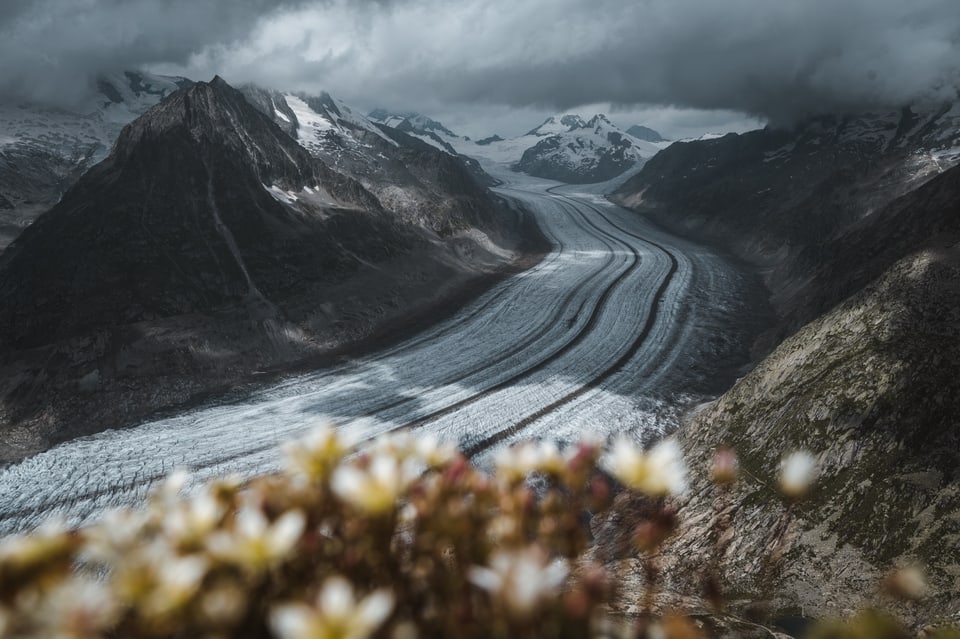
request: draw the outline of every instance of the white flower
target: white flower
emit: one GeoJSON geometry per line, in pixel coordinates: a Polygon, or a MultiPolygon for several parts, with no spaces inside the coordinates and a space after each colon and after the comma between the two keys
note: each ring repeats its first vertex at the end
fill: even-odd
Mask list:
{"type": "Polygon", "coordinates": [[[417,438],[415,448],[415,455],[423,464],[429,468],[440,468],[447,465],[457,457],[458,452],[456,446],[450,442],[441,442],[434,434],[427,434],[417,438]]]}
{"type": "Polygon", "coordinates": [[[37,615],[39,622],[45,626],[45,632],[48,636],[61,638],[98,636],[116,620],[119,610],[114,594],[103,584],[95,581],[70,580],[56,587],[47,596],[37,615]]]}
{"type": "Polygon", "coordinates": [[[540,442],[529,442],[500,449],[496,454],[495,461],[497,476],[509,483],[517,483],[526,478],[530,473],[537,472],[548,474],[558,474],[564,469],[566,461],[560,453],[555,443],[551,441],[540,442]]]}
{"type": "Polygon", "coordinates": [[[149,615],[159,617],[164,616],[188,603],[198,591],[208,570],[208,564],[206,559],[198,556],[182,557],[175,557],[171,556],[156,567],[156,583],[153,590],[144,602],[145,612],[149,615]]]}
{"type": "Polygon", "coordinates": [[[554,595],[556,590],[564,581],[568,573],[567,563],[559,559],[549,563],[545,554],[536,545],[521,551],[497,551],[492,555],[489,568],[475,566],[470,569],[469,578],[472,583],[489,592],[503,604],[509,613],[517,617],[528,617],[535,612],[541,603],[554,595]]]}
{"type": "Polygon", "coordinates": [[[410,460],[402,461],[394,456],[380,453],[374,456],[369,462],[368,467],[362,469],[356,466],[342,466],[336,469],[331,479],[331,487],[337,497],[359,509],[372,514],[383,514],[392,510],[395,506],[398,499],[418,475],[416,463],[410,460]]]}
{"type": "Polygon", "coordinates": [[[213,556],[245,566],[253,568],[259,568],[271,565],[285,558],[292,550],[302,535],[306,524],[305,514],[298,510],[289,511],[270,524],[260,509],[253,507],[244,507],[237,514],[233,532],[217,532],[208,538],[207,547],[213,556]]]}
{"type": "Polygon", "coordinates": [[[419,434],[415,436],[406,430],[377,437],[369,452],[375,456],[391,456],[400,460],[412,460],[418,462],[427,468],[437,468],[445,466],[457,456],[457,449],[452,443],[446,442],[442,443],[435,434],[419,434]]]}
{"type": "Polygon", "coordinates": [[[918,600],[927,595],[929,590],[923,570],[915,565],[908,565],[895,570],[887,576],[884,585],[888,593],[898,598],[908,600],[918,600]]]}
{"type": "Polygon", "coordinates": [[[174,470],[163,482],[156,490],[154,494],[156,506],[165,508],[177,502],[180,498],[182,493],[190,481],[191,476],[189,471],[183,468],[174,470]]]}
{"type": "Polygon", "coordinates": [[[272,609],[270,616],[270,627],[279,639],[366,639],[388,618],[393,608],[395,598],[388,590],[379,590],[358,601],[349,582],[341,577],[333,577],[326,581],[314,607],[298,604],[289,604],[272,609]]]}
{"type": "Polygon", "coordinates": [[[653,497],[664,497],[670,495],[679,495],[685,492],[687,487],[686,466],[682,457],[679,445],[672,439],[663,440],[656,445],[646,454],[626,438],[621,438],[616,442],[607,462],[608,469],[623,485],[653,497]]]}
{"type": "Polygon", "coordinates": [[[195,543],[203,540],[218,524],[226,508],[210,492],[204,492],[189,500],[171,507],[166,514],[163,520],[164,531],[169,538],[180,543],[195,543]]]}
{"type": "Polygon", "coordinates": [[[112,510],[105,513],[97,524],[84,531],[84,544],[82,550],[83,558],[94,561],[107,562],[121,561],[132,549],[142,543],[140,537],[144,528],[150,522],[150,515],[147,511],[125,510],[112,510]]]}
{"type": "Polygon", "coordinates": [[[808,490],[817,477],[816,461],[812,454],[806,451],[796,451],[787,456],[781,463],[781,469],[779,481],[781,490],[786,496],[794,498],[802,497],[808,490]]]}
{"type": "Polygon", "coordinates": [[[72,537],[60,521],[54,519],[46,522],[31,534],[16,535],[0,540],[0,576],[8,571],[15,573],[27,573],[51,562],[56,562],[66,557],[73,549],[75,545],[72,537]]]}
{"type": "Polygon", "coordinates": [[[284,467],[289,476],[301,476],[313,481],[324,481],[336,466],[352,449],[353,441],[330,425],[325,423],[314,428],[303,438],[285,445],[283,449],[285,454],[284,467]]]}
{"type": "Polygon", "coordinates": [[[202,594],[201,608],[207,619],[218,624],[229,624],[239,620],[243,617],[247,601],[244,589],[238,584],[227,582],[209,588],[205,588],[202,594]]]}

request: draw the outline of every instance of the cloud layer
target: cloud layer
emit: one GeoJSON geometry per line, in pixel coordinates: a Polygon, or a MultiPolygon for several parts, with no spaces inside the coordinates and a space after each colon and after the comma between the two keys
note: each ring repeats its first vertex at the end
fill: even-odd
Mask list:
{"type": "Polygon", "coordinates": [[[564,109],[590,103],[673,105],[701,109],[730,109],[784,121],[818,112],[894,106],[925,99],[954,99],[960,82],[960,4],[955,0],[638,0],[418,0],[272,2],[267,0],[41,0],[7,0],[0,11],[0,92],[9,96],[51,97],[76,91],[95,69],[150,65],[200,78],[220,73],[232,81],[252,81],[274,87],[313,91],[325,89],[361,104],[383,104],[437,111],[456,105],[490,105],[526,109],[564,109]]]}

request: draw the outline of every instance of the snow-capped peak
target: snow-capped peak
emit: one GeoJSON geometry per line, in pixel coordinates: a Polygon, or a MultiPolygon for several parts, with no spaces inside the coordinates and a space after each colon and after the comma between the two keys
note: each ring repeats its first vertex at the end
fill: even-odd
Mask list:
{"type": "Polygon", "coordinates": [[[416,138],[452,155],[458,155],[458,147],[470,142],[469,138],[459,136],[439,122],[421,114],[413,112],[397,113],[391,112],[384,109],[375,109],[366,116],[373,121],[395,129],[416,138]]]}
{"type": "Polygon", "coordinates": [[[650,142],[634,138],[620,129],[603,114],[597,114],[585,122],[579,116],[550,118],[540,127],[531,132],[531,136],[552,128],[560,130],[550,135],[539,135],[539,140],[531,147],[524,151],[516,167],[532,175],[569,182],[599,182],[613,178],[659,152],[660,147],[650,142]]]}
{"type": "Polygon", "coordinates": [[[556,134],[569,132],[579,128],[584,128],[587,124],[578,114],[559,114],[547,118],[542,124],[528,132],[527,135],[542,137],[556,134]]]}

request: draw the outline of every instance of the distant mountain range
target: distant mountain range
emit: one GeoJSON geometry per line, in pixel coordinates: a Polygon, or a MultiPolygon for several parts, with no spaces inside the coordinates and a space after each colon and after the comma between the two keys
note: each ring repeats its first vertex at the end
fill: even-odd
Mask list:
{"type": "Polygon", "coordinates": [[[515,168],[531,175],[572,183],[584,183],[601,182],[614,178],[656,154],[662,149],[650,142],[636,138],[622,131],[601,113],[587,121],[575,115],[549,119],[528,134],[543,138],[524,152],[515,168]]]}
{"type": "Polygon", "coordinates": [[[457,135],[438,122],[416,113],[394,113],[378,108],[367,115],[374,121],[407,132],[446,151],[497,163],[508,164],[515,170],[539,177],[573,183],[592,183],[606,181],[619,175],[656,154],[668,143],[655,131],[639,125],[632,128],[642,135],[638,137],[621,130],[602,114],[594,116],[587,121],[577,114],[562,114],[549,117],[540,125],[522,136],[506,140],[496,135],[476,141],[457,135]]]}

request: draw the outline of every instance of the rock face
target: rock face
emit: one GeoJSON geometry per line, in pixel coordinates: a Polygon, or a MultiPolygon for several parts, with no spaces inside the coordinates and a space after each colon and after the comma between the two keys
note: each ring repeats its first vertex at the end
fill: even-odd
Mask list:
{"type": "Polygon", "coordinates": [[[512,220],[454,159],[429,147],[408,154],[422,201],[434,197],[430,210],[397,212],[355,178],[330,168],[220,78],[176,92],[124,129],[109,157],[88,172],[0,256],[0,392],[7,458],[92,429],[109,427],[158,406],[181,401],[215,383],[224,384],[254,370],[299,361],[370,333],[374,327],[410,311],[410,305],[436,302],[470,279],[503,267],[515,229],[512,220]],[[507,249],[491,254],[472,238],[478,233],[507,249]],[[456,203],[443,202],[444,193],[455,193],[456,203]]]}
{"type": "Polygon", "coordinates": [[[592,183],[605,181],[613,178],[656,154],[660,149],[649,142],[637,139],[620,130],[603,115],[597,115],[585,122],[578,116],[568,116],[550,119],[527,135],[547,135],[524,153],[514,169],[539,177],[573,183],[592,183]]]}
{"type": "Polygon", "coordinates": [[[488,223],[497,207],[484,187],[495,182],[475,161],[461,156],[451,149],[426,142],[419,137],[372,121],[328,94],[313,97],[304,95],[269,93],[253,87],[243,87],[243,91],[257,105],[281,127],[289,130],[292,136],[314,156],[357,180],[378,197],[382,204],[409,222],[425,225],[443,235],[488,223]],[[258,94],[268,95],[268,99],[256,98],[258,94]]]}
{"type": "MultiPolygon", "coordinates": [[[[946,618],[960,606],[960,475],[960,430],[956,417],[960,408],[960,181],[957,107],[816,122],[791,133],[767,131],[669,147],[615,196],[670,227],[715,241],[764,267],[781,324],[764,349],[773,351],[722,397],[693,414],[678,434],[701,478],[706,475],[705,463],[720,444],[736,447],[745,473],[735,494],[724,505],[736,532],[722,559],[735,605],[772,596],[774,614],[836,615],[871,602],[879,578],[894,565],[917,561],[929,569],[931,597],[902,612],[917,623],[946,618]],[[812,495],[789,511],[774,489],[780,456],[799,447],[814,452],[823,476],[812,495]],[[784,560],[772,566],[764,561],[776,550],[785,552],[784,560]]],[[[680,507],[685,527],[664,551],[665,574],[688,574],[711,558],[719,510],[714,488],[700,478],[680,507]]],[[[672,583],[674,591],[697,594],[699,583],[672,583]]]]}
{"type": "MultiPolygon", "coordinates": [[[[840,616],[847,610],[870,605],[879,581],[895,564],[918,563],[925,566],[932,593],[918,606],[902,611],[917,622],[943,621],[960,607],[960,489],[960,429],[956,417],[960,408],[957,380],[960,375],[960,235],[954,235],[897,263],[863,290],[787,339],[751,373],[685,425],[681,437],[692,459],[703,459],[720,444],[737,448],[745,472],[729,509],[736,535],[722,561],[729,591],[750,597],[776,592],[775,608],[785,613],[802,610],[812,616],[840,616]],[[780,455],[797,448],[816,453],[822,477],[813,493],[798,506],[795,520],[773,489],[780,455]],[[763,561],[781,543],[786,551],[783,562],[771,571],[763,561]]],[[[667,574],[684,574],[711,559],[710,532],[717,517],[714,488],[701,480],[679,512],[691,526],[666,550],[667,574]]],[[[696,592],[694,584],[673,584],[677,591],[696,592]]]]}
{"type": "Polygon", "coordinates": [[[189,80],[130,71],[101,77],[97,84],[98,91],[93,101],[69,111],[17,104],[0,104],[0,252],[41,213],[51,207],[84,171],[105,158],[123,127],[172,92],[192,84],[189,80]]]}
{"type": "MultiPolygon", "coordinates": [[[[825,245],[874,226],[875,213],[897,198],[906,195],[960,160],[960,106],[949,105],[891,113],[814,120],[793,131],[764,130],[710,140],[674,143],[651,160],[613,195],[613,199],[649,216],[670,229],[722,245],[738,256],[766,268],[768,286],[784,321],[777,338],[784,337],[858,289],[863,280],[844,286],[833,285],[834,293],[817,301],[824,282],[812,283],[808,277],[837,247],[825,245]]],[[[880,224],[874,227],[893,238],[895,229],[880,224]]]]}
{"type": "Polygon", "coordinates": [[[423,144],[436,148],[455,158],[470,171],[476,181],[485,186],[495,186],[498,182],[484,171],[477,160],[471,157],[467,152],[478,144],[471,141],[469,137],[457,135],[439,122],[421,114],[413,113],[395,114],[382,109],[376,109],[368,114],[364,127],[370,124],[375,124],[401,148],[419,150],[423,148],[423,144]]]}

